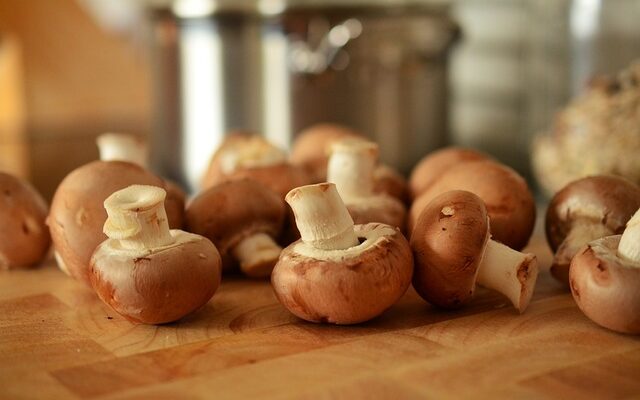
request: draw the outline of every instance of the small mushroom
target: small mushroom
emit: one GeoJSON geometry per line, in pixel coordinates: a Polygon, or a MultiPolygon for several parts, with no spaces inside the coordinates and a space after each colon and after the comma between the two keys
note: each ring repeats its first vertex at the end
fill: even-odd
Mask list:
{"type": "Polygon", "coordinates": [[[395,198],[404,204],[409,204],[410,201],[409,196],[407,180],[399,172],[388,166],[380,163],[374,170],[374,187],[373,189],[374,193],[385,194],[395,198]]]}
{"type": "Polygon", "coordinates": [[[409,213],[408,224],[408,232],[412,232],[413,227],[423,208],[438,195],[451,190],[466,190],[478,195],[484,202],[490,218],[492,238],[516,250],[520,250],[526,246],[534,227],[536,210],[534,200],[525,180],[513,170],[508,167],[491,160],[478,160],[465,162],[452,167],[445,172],[424,192],[413,203],[409,213]]]}
{"type": "Polygon", "coordinates": [[[89,264],[90,258],[97,245],[107,238],[102,231],[102,227],[107,217],[103,204],[104,200],[113,193],[134,184],[139,184],[163,187],[165,183],[159,178],[143,168],[132,163],[119,161],[95,161],[78,168],[68,174],[56,189],[47,221],[55,250],[54,254],[60,268],[76,279],[89,284],[89,264]]]}
{"type": "Polygon", "coordinates": [[[410,195],[413,200],[425,191],[443,174],[451,168],[468,161],[475,161],[489,159],[489,156],[472,149],[456,147],[448,147],[432,152],[423,157],[413,169],[409,178],[409,187],[410,195]]]}
{"type": "Polygon", "coordinates": [[[296,316],[308,321],[341,324],[352,324],[366,321],[379,315],[395,303],[405,292],[410,284],[413,267],[411,251],[406,240],[399,230],[388,225],[376,223],[355,226],[334,185],[328,182],[294,189],[285,197],[295,213],[296,223],[303,238],[284,249],[272,275],[272,284],[277,297],[281,304],[296,316]]]}
{"type": "Polygon", "coordinates": [[[159,187],[138,185],[132,185],[109,196],[104,203],[108,217],[104,225],[104,232],[109,238],[97,247],[91,259],[90,281],[101,300],[130,321],[148,324],[161,324],[175,321],[199,309],[209,301],[219,286],[221,278],[221,259],[216,247],[204,237],[179,230],[170,230],[164,206],[166,192],[159,187]]]}
{"type": "Polygon", "coordinates": [[[29,183],[9,174],[0,172],[0,270],[30,267],[39,263],[46,257],[51,241],[49,232],[45,224],[46,215],[48,211],[46,202],[42,197],[29,183]]]}
{"type": "Polygon", "coordinates": [[[547,210],[545,224],[547,240],[552,250],[555,254],[550,271],[555,278],[568,286],[569,282],[569,268],[573,257],[582,247],[593,240],[603,237],[622,233],[626,223],[640,206],[640,187],[623,178],[614,176],[591,176],[572,182],[559,191],[552,199],[547,210]]]}
{"type": "MultiPolygon", "coordinates": [[[[105,161],[127,161],[142,167],[148,170],[148,151],[146,142],[140,138],[133,135],[121,133],[107,133],[100,135],[97,139],[97,143],[100,155],[100,160],[105,161]]],[[[164,188],[167,193],[165,204],[166,211],[169,218],[170,228],[175,229],[179,229],[183,226],[186,195],[183,189],[176,183],[170,180],[164,179],[164,188]]]]}
{"type": "Polygon", "coordinates": [[[403,204],[397,199],[387,195],[374,193],[374,172],[378,156],[378,144],[359,138],[350,138],[334,143],[328,166],[328,182],[334,183],[355,224],[364,224],[372,222],[378,222],[397,227],[403,230],[405,225],[406,210],[403,204]]]}
{"type": "Polygon", "coordinates": [[[483,202],[478,196],[470,192],[457,190],[444,193],[433,199],[423,210],[418,219],[410,242],[415,257],[415,270],[412,284],[420,296],[430,303],[443,308],[457,308],[463,305],[473,296],[476,283],[499,292],[506,296],[521,314],[527,307],[533,293],[538,273],[538,268],[535,255],[521,253],[490,239],[487,211],[483,202]]]}
{"type": "Polygon", "coordinates": [[[571,262],[569,275],[571,292],[578,306],[586,316],[599,325],[617,332],[635,334],[640,334],[640,212],[636,212],[621,235],[608,236],[591,242],[577,253],[571,262]]]}
{"type": "Polygon", "coordinates": [[[242,272],[249,277],[261,278],[269,276],[283,249],[274,240],[281,232],[286,213],[284,201],[275,193],[257,182],[250,180],[234,180],[221,183],[204,191],[191,201],[187,208],[186,217],[188,230],[206,237],[216,245],[222,256],[225,269],[229,269],[237,262],[242,272]]]}

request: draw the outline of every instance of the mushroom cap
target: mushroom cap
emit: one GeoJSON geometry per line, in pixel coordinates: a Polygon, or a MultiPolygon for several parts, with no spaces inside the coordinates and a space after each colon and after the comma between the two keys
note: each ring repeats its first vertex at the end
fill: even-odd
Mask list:
{"type": "Polygon", "coordinates": [[[617,249],[622,235],[614,235],[595,240],[590,243],[575,255],[570,265],[570,285],[572,294],[578,306],[586,316],[599,325],[615,331],[625,333],[640,334],[640,278],[640,269],[638,265],[617,256],[617,249]]]}
{"type": "Polygon", "coordinates": [[[336,142],[349,137],[362,137],[362,134],[345,126],[331,123],[320,123],[307,128],[300,132],[296,137],[293,143],[290,156],[290,161],[295,165],[305,168],[312,177],[314,182],[325,182],[327,173],[327,165],[331,150],[331,146],[336,142]]]}
{"type": "Polygon", "coordinates": [[[174,244],[162,248],[142,251],[123,250],[115,240],[109,239],[98,246],[91,260],[90,281],[98,296],[107,304],[130,321],[148,324],[160,324],[176,321],[198,309],[208,302],[218,288],[221,278],[221,261],[219,253],[210,241],[200,236],[173,229],[170,234],[177,240],[174,244]]]}
{"type": "Polygon", "coordinates": [[[380,194],[385,194],[395,198],[404,204],[408,204],[409,200],[408,187],[407,180],[397,171],[386,165],[382,164],[377,166],[374,172],[374,192],[380,194]]]}
{"type": "Polygon", "coordinates": [[[354,324],[369,320],[379,315],[394,304],[406,291],[410,283],[413,267],[413,262],[410,248],[406,240],[398,230],[383,224],[373,223],[364,225],[356,225],[354,229],[357,235],[364,240],[360,245],[343,250],[321,250],[313,248],[300,240],[284,249],[271,277],[272,283],[276,296],[283,306],[298,317],[311,322],[325,322],[339,324],[354,324]]]}
{"type": "Polygon", "coordinates": [[[222,182],[206,190],[193,199],[187,207],[186,214],[186,224],[189,231],[206,237],[215,244],[222,257],[227,268],[232,264],[230,250],[244,239],[256,233],[265,233],[273,238],[277,238],[283,227],[284,219],[286,214],[284,201],[274,192],[257,182],[247,179],[222,182]]]}
{"type": "Polygon", "coordinates": [[[0,227],[0,269],[9,269],[27,267],[37,264],[45,258],[51,242],[50,235],[45,223],[48,210],[46,202],[42,197],[29,183],[11,175],[0,172],[0,227]]]}
{"type": "Polygon", "coordinates": [[[408,223],[409,232],[412,232],[413,226],[423,208],[434,198],[440,194],[452,190],[464,190],[469,191],[479,196],[485,204],[490,220],[491,231],[493,239],[514,249],[519,250],[525,247],[532,233],[535,221],[535,202],[525,180],[513,170],[508,167],[491,160],[479,160],[466,162],[453,167],[446,172],[414,201],[409,214],[408,223]]]}
{"type": "Polygon", "coordinates": [[[212,156],[208,167],[201,180],[201,189],[206,189],[219,183],[226,179],[226,176],[238,168],[243,168],[242,164],[249,162],[253,159],[257,158],[260,162],[277,163],[283,163],[286,159],[286,155],[282,150],[272,144],[262,136],[243,131],[232,131],[226,135],[224,139],[212,156]]]}
{"type": "Polygon", "coordinates": [[[483,202],[477,195],[466,191],[455,190],[444,193],[433,199],[422,211],[417,221],[410,242],[414,254],[415,266],[413,285],[419,295],[428,302],[442,308],[458,308],[471,298],[475,290],[477,274],[487,243],[490,238],[487,211],[483,202]]]}
{"type": "Polygon", "coordinates": [[[184,218],[186,198],[186,193],[177,183],[165,179],[164,181],[166,193],[165,207],[169,224],[171,229],[181,229],[184,224],[184,218]]]}
{"type": "Polygon", "coordinates": [[[377,222],[399,228],[403,232],[405,228],[406,210],[403,204],[398,200],[392,197],[385,195],[377,195],[370,197],[362,198],[344,199],[345,204],[355,224],[364,224],[377,222]]]}
{"type": "Polygon", "coordinates": [[[409,190],[411,198],[416,198],[425,191],[443,174],[448,170],[455,166],[465,162],[489,159],[489,156],[475,150],[458,147],[447,147],[442,149],[432,152],[423,157],[413,169],[409,178],[409,190]]]}
{"type": "Polygon", "coordinates": [[[311,179],[305,170],[288,163],[274,164],[276,165],[254,167],[238,169],[225,177],[226,180],[249,179],[255,180],[278,194],[283,199],[290,190],[297,187],[306,185],[310,183],[311,179]]]}
{"type": "Polygon", "coordinates": [[[57,189],[52,200],[51,208],[47,221],[57,255],[65,264],[63,268],[73,277],[88,284],[89,280],[89,264],[91,255],[97,246],[107,238],[103,231],[103,225],[107,218],[107,214],[103,206],[104,200],[114,192],[135,184],[150,185],[164,188],[164,181],[138,165],[127,162],[117,161],[95,161],[76,169],[66,176],[57,189]]]}
{"type": "Polygon", "coordinates": [[[640,207],[640,187],[625,178],[614,176],[599,175],[583,178],[572,182],[559,191],[552,199],[547,210],[545,224],[547,240],[552,250],[556,252],[577,220],[581,220],[605,225],[614,234],[622,233],[628,220],[640,207]]]}

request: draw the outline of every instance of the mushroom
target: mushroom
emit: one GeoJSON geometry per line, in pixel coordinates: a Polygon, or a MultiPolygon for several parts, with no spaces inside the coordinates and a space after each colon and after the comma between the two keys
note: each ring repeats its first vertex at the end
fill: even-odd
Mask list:
{"type": "Polygon", "coordinates": [[[415,260],[415,270],[412,284],[420,296],[430,303],[443,308],[457,308],[463,305],[473,296],[476,283],[499,292],[506,296],[520,313],[526,309],[533,293],[538,273],[538,268],[535,255],[521,253],[491,239],[489,231],[489,220],[484,202],[472,192],[456,190],[444,193],[433,199],[420,214],[410,241],[415,260]]]}
{"type": "Polygon", "coordinates": [[[545,225],[548,243],[555,254],[550,271],[555,278],[564,284],[569,285],[569,268],[573,257],[584,245],[593,240],[603,237],[622,233],[626,223],[640,206],[640,187],[623,178],[614,176],[591,176],[572,182],[559,191],[552,199],[547,210],[545,225]]]}
{"type": "MultiPolygon", "coordinates": [[[[307,128],[299,133],[293,143],[290,158],[291,163],[306,170],[314,183],[325,182],[327,178],[328,162],[334,144],[345,139],[365,139],[361,133],[341,125],[329,123],[320,123],[307,128]]],[[[405,204],[408,200],[406,179],[390,166],[381,164],[377,166],[374,172],[374,192],[393,196],[405,204]]]]}
{"type": "Polygon", "coordinates": [[[332,152],[328,165],[328,182],[334,183],[355,224],[364,224],[372,222],[378,222],[404,229],[406,213],[404,205],[398,200],[390,196],[374,193],[374,171],[378,156],[378,144],[359,138],[348,138],[335,143],[332,147],[332,152]]]}
{"type": "Polygon", "coordinates": [[[569,275],[571,292],[578,306],[586,316],[599,325],[615,331],[623,333],[640,334],[640,212],[636,212],[634,216],[630,219],[622,235],[616,235],[604,237],[591,242],[577,253],[571,262],[569,275]]]}
{"type": "Polygon", "coordinates": [[[413,203],[409,213],[408,224],[408,232],[412,232],[413,227],[423,208],[438,195],[451,190],[467,190],[479,196],[485,204],[490,218],[492,238],[516,250],[520,250],[525,247],[532,233],[535,221],[535,202],[525,180],[513,170],[508,167],[491,160],[478,160],[465,162],[452,167],[445,172],[424,192],[413,203]]]}
{"type": "Polygon", "coordinates": [[[206,237],[214,243],[221,253],[225,269],[229,269],[237,261],[242,272],[249,277],[268,277],[277,261],[282,249],[274,240],[281,232],[286,213],[284,201],[275,193],[257,182],[245,179],[224,182],[206,190],[193,199],[187,208],[186,217],[188,230],[206,237]]]}
{"type": "MultiPolygon", "coordinates": [[[[106,133],[101,135],[97,139],[97,143],[100,155],[100,160],[105,161],[127,161],[139,165],[148,170],[148,152],[146,142],[138,137],[129,134],[119,133],[106,133]]],[[[169,219],[171,229],[180,229],[183,225],[186,194],[178,184],[170,180],[164,179],[164,188],[167,193],[165,204],[166,211],[169,219]]]]}
{"type": "Polygon", "coordinates": [[[355,226],[334,185],[328,182],[294,189],[287,195],[286,200],[294,211],[296,222],[302,238],[284,249],[273,271],[271,280],[276,295],[281,304],[296,316],[308,321],[341,324],[352,324],[366,321],[379,315],[395,303],[405,292],[410,284],[413,267],[413,262],[410,247],[398,229],[385,224],[375,223],[355,226]]]}
{"type": "Polygon", "coordinates": [[[47,205],[42,197],[29,183],[9,174],[0,172],[0,232],[0,269],[11,269],[28,267],[38,264],[46,257],[51,241],[49,232],[45,224],[47,212],[47,205]]]}
{"type": "Polygon", "coordinates": [[[475,150],[457,147],[448,147],[432,152],[423,157],[413,169],[409,178],[409,191],[412,199],[416,198],[425,191],[443,174],[454,166],[470,161],[489,159],[488,156],[475,150]]]}
{"type": "Polygon", "coordinates": [[[204,237],[179,230],[170,230],[164,206],[166,192],[161,187],[133,185],[114,193],[105,200],[104,204],[108,217],[104,225],[104,232],[109,238],[97,247],[91,259],[90,280],[100,299],[130,321],[148,324],[161,324],[176,321],[200,308],[209,301],[219,286],[221,278],[221,259],[216,247],[204,237]]]}
{"type": "Polygon", "coordinates": [[[90,258],[97,245],[107,238],[102,231],[102,227],[107,217],[103,204],[104,200],[114,192],[134,184],[139,184],[163,187],[165,182],[140,166],[128,162],[116,161],[95,161],[78,168],[65,177],[56,190],[47,221],[55,250],[54,254],[60,268],[73,277],[88,284],[89,264],[90,258]]]}

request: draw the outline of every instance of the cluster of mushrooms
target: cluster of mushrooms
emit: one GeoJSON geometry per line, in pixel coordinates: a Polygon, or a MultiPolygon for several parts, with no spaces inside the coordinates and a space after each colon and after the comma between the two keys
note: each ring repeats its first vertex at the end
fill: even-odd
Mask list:
{"type": "MultiPolygon", "coordinates": [[[[0,174],[0,217],[5,227],[0,234],[0,267],[8,269],[33,266],[46,258],[51,241],[58,266],[68,275],[92,287],[102,300],[130,321],[151,324],[174,322],[206,305],[220,285],[222,273],[235,270],[251,278],[270,278],[276,297],[285,308],[306,321],[340,324],[360,323],[378,316],[400,299],[411,284],[422,298],[439,308],[456,309],[471,301],[477,284],[503,294],[519,312],[524,312],[532,298],[539,269],[535,255],[520,252],[528,243],[535,221],[535,201],[524,179],[512,169],[475,150],[451,147],[429,154],[414,168],[408,181],[389,167],[378,163],[378,146],[349,128],[323,123],[299,133],[289,155],[260,136],[237,132],[228,135],[212,157],[199,192],[190,200],[176,184],[147,170],[145,144],[124,134],[105,134],[98,139],[101,159],[72,171],[58,186],[49,211],[43,199],[29,184],[6,174],[0,174]]],[[[640,188],[625,179],[609,176],[593,176],[570,183],[553,197],[546,216],[546,235],[555,255],[551,274],[569,287],[581,310],[598,324],[619,332],[640,333],[640,214],[640,188]]]]}

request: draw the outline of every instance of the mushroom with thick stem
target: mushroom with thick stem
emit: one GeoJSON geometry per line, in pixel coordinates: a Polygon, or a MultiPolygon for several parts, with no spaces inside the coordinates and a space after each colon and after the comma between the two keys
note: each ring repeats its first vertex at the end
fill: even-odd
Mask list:
{"type": "Polygon", "coordinates": [[[130,321],[148,324],[161,324],[175,321],[199,309],[209,301],[219,286],[221,278],[221,259],[216,247],[204,237],[179,230],[170,230],[164,206],[166,193],[161,187],[133,185],[114,193],[105,200],[104,204],[108,217],[104,225],[104,232],[109,238],[98,246],[92,256],[90,280],[99,297],[107,304],[130,321]]]}
{"type": "Polygon", "coordinates": [[[410,235],[417,219],[424,207],[438,195],[451,190],[467,190],[477,195],[484,201],[490,217],[491,233],[494,239],[516,250],[524,248],[528,242],[534,227],[536,211],[534,198],[527,185],[526,181],[512,169],[504,165],[491,160],[466,161],[452,167],[445,172],[425,191],[415,200],[410,209],[407,224],[410,235]]]}
{"type": "Polygon", "coordinates": [[[339,141],[332,146],[332,152],[328,166],[328,182],[334,183],[355,224],[364,224],[372,222],[378,222],[397,227],[404,231],[406,212],[404,205],[398,200],[390,196],[374,193],[374,172],[378,157],[378,144],[358,138],[351,138],[339,141]]]}
{"type": "MultiPolygon", "coordinates": [[[[101,161],[124,161],[133,163],[142,167],[148,170],[148,151],[146,142],[140,138],[131,134],[119,133],[104,133],[98,137],[96,141],[99,151],[101,161]]],[[[167,193],[165,204],[166,211],[169,218],[170,228],[175,229],[179,229],[183,227],[186,195],[183,189],[176,183],[170,180],[163,178],[165,184],[164,187],[167,193]]]]}
{"type": "Polygon", "coordinates": [[[222,256],[225,269],[229,269],[237,262],[242,272],[249,277],[263,278],[269,276],[283,249],[274,240],[281,232],[286,214],[284,201],[275,193],[257,182],[247,179],[224,182],[204,191],[191,201],[187,208],[186,217],[188,230],[206,237],[216,245],[222,256]]]}
{"type": "Polygon", "coordinates": [[[538,268],[535,255],[520,253],[491,239],[489,232],[489,220],[484,203],[478,196],[470,192],[457,190],[443,193],[432,200],[423,210],[418,219],[410,242],[412,247],[416,264],[414,274],[413,285],[420,296],[430,303],[443,308],[456,308],[461,306],[473,296],[476,283],[499,292],[506,296],[521,314],[527,307],[533,293],[538,273],[538,268]]]}
{"type": "Polygon", "coordinates": [[[78,168],[65,177],[56,190],[47,220],[55,250],[54,254],[60,268],[73,277],[89,285],[89,264],[90,258],[97,245],[107,238],[102,231],[102,227],[107,217],[103,204],[104,200],[113,193],[134,184],[140,184],[164,187],[164,181],[143,168],[132,163],[119,161],[95,161],[78,168]]]}
{"type": "Polygon", "coordinates": [[[584,245],[593,240],[608,236],[622,233],[626,223],[640,206],[640,187],[624,178],[613,176],[591,176],[572,182],[559,191],[552,199],[547,210],[545,225],[547,240],[553,252],[555,253],[550,271],[557,280],[569,286],[569,268],[573,257],[584,245]]]}
{"type": "Polygon", "coordinates": [[[46,202],[38,192],[27,182],[12,175],[0,171],[0,232],[0,270],[30,267],[39,263],[46,257],[51,241],[50,235],[45,223],[48,210],[46,202]]]}
{"type": "Polygon", "coordinates": [[[302,238],[284,249],[272,275],[272,284],[277,297],[283,306],[297,316],[308,321],[341,324],[354,324],[369,320],[379,315],[394,304],[405,292],[410,284],[413,267],[413,262],[410,247],[398,229],[385,224],[375,223],[355,226],[334,185],[328,182],[294,189],[287,196],[286,200],[294,211],[296,222],[302,238]]]}
{"type": "Polygon", "coordinates": [[[640,334],[640,210],[628,221],[627,226],[622,235],[609,236],[595,240],[589,243],[574,256],[571,263],[569,275],[571,292],[577,304],[586,316],[599,325],[612,330],[623,333],[640,334]]]}
{"type": "Polygon", "coordinates": [[[490,157],[478,151],[472,149],[457,147],[445,147],[445,148],[432,152],[423,157],[416,165],[411,172],[408,185],[411,199],[417,198],[433,184],[445,172],[455,166],[470,161],[475,161],[489,159],[490,157]]]}

